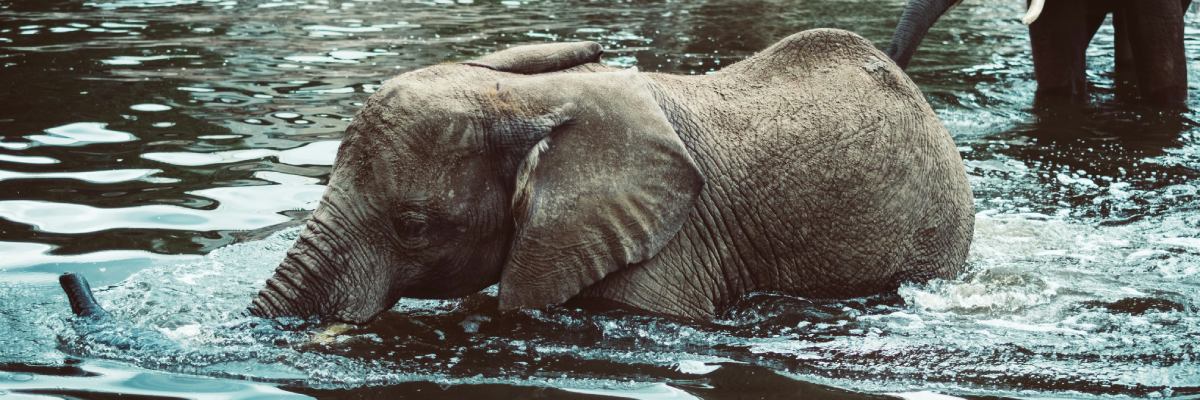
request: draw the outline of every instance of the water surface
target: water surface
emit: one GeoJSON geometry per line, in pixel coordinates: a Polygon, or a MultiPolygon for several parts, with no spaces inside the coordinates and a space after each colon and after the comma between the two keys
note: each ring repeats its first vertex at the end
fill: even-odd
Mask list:
{"type": "MultiPolygon", "coordinates": [[[[1020,1],[968,1],[948,15],[930,34],[909,71],[954,136],[974,188],[978,214],[968,273],[958,279],[905,286],[895,295],[831,302],[764,294],[751,297],[713,324],[689,324],[645,316],[560,309],[498,313],[493,291],[454,301],[405,300],[378,322],[317,345],[310,343],[312,327],[295,321],[286,331],[238,316],[291,243],[322,192],[341,132],[363,100],[391,75],[447,60],[461,60],[518,43],[593,39],[606,46],[605,64],[696,75],[725,67],[793,32],[822,26],[847,29],[884,44],[902,5],[899,0],[630,2],[446,1],[421,2],[214,0],[0,2],[0,360],[0,394],[62,397],[117,393],[145,396],[259,397],[380,395],[425,397],[724,398],[741,395],[861,398],[886,394],[978,396],[1200,396],[1200,185],[1200,130],[1196,113],[1165,113],[1133,106],[1112,71],[1111,27],[1104,27],[1089,50],[1094,98],[1086,108],[1033,111],[1032,68],[1020,1]],[[119,317],[177,341],[178,351],[154,352],[118,348],[77,336],[55,278],[62,271],[82,272],[93,281],[99,301],[119,317]]],[[[1186,42],[1193,78],[1200,69],[1200,34],[1190,14],[1186,42]]],[[[1192,79],[1190,107],[1200,106],[1200,80],[1192,79]]]]}

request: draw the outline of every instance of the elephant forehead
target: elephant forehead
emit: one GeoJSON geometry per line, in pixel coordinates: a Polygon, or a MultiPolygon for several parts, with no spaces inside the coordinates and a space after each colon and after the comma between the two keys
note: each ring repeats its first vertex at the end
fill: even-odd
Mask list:
{"type": "Polygon", "coordinates": [[[438,98],[422,99],[401,98],[397,96],[376,101],[368,101],[355,117],[354,123],[346,130],[346,146],[361,147],[364,152],[380,152],[387,151],[398,154],[412,154],[427,156],[431,153],[448,152],[454,153],[479,151],[483,147],[481,128],[486,117],[475,107],[462,100],[438,98]]]}
{"type": "MultiPolygon", "coordinates": [[[[343,148],[334,168],[331,181],[345,181],[363,191],[386,192],[386,196],[402,196],[396,191],[414,191],[413,197],[427,197],[435,193],[450,190],[454,187],[466,185],[488,169],[488,162],[482,154],[464,145],[449,145],[445,143],[429,143],[418,139],[386,138],[381,139],[376,136],[362,135],[342,144],[343,148]]],[[[449,126],[446,131],[455,131],[449,126]]]]}
{"type": "Polygon", "coordinates": [[[370,97],[361,110],[360,114],[376,116],[385,120],[397,122],[428,120],[443,120],[449,118],[460,118],[478,113],[479,108],[463,90],[455,92],[441,85],[408,82],[403,84],[386,85],[370,97]]]}
{"type": "Polygon", "coordinates": [[[471,94],[486,87],[485,82],[495,81],[494,72],[453,64],[441,64],[407,72],[385,81],[372,97],[377,98],[383,103],[395,106],[410,103],[426,104],[430,107],[457,107],[470,106],[467,101],[471,94]]]}

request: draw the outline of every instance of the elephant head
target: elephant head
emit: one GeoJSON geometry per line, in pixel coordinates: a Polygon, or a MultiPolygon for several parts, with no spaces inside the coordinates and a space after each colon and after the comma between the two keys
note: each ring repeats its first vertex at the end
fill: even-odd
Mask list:
{"type": "Polygon", "coordinates": [[[446,298],[463,296],[500,282],[500,308],[533,307],[563,302],[609,273],[653,256],[678,232],[703,184],[698,168],[653,97],[651,84],[634,72],[560,72],[598,59],[601,50],[596,43],[567,43],[516,47],[461,64],[443,64],[406,73],[388,81],[366,102],[346,131],[325,193],[293,247],[249,307],[250,313],[261,317],[308,316],[359,324],[369,321],[403,297],[446,298]]]}

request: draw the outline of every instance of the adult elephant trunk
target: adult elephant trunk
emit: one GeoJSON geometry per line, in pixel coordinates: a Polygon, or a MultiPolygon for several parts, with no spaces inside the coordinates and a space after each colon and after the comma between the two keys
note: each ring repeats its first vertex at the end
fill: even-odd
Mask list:
{"type": "Polygon", "coordinates": [[[946,12],[962,0],[908,0],[886,52],[890,58],[902,68],[906,68],[917,48],[932,25],[946,12]]]}

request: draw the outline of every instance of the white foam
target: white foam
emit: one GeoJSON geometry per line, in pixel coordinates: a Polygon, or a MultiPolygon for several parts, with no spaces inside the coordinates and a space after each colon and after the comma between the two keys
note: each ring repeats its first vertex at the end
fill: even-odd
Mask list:
{"type": "Polygon", "coordinates": [[[1050,301],[1057,293],[1057,285],[1047,284],[1030,275],[1013,274],[1004,276],[997,276],[1005,272],[997,272],[990,275],[981,275],[986,279],[963,282],[947,281],[937,281],[927,285],[905,285],[898,291],[907,303],[923,310],[932,311],[948,311],[973,312],[989,310],[1013,311],[1050,301]]]}
{"type": "Polygon", "coordinates": [[[685,391],[662,383],[657,383],[648,385],[642,388],[621,390],[619,389],[592,389],[562,388],[566,391],[583,394],[589,394],[639,400],[701,400],[685,391]]]}
{"type": "Polygon", "coordinates": [[[172,340],[177,340],[193,338],[200,335],[201,331],[201,324],[186,324],[173,329],[167,328],[160,328],[157,330],[172,340]]]}
{"type": "Polygon", "coordinates": [[[1074,329],[1060,327],[1049,324],[1031,324],[1008,320],[995,319],[979,320],[979,324],[999,328],[1031,332],[1054,333],[1081,336],[1085,336],[1087,332],[1074,329]]]}
{"type": "Polygon", "coordinates": [[[720,368],[720,365],[710,365],[702,361],[692,360],[681,360],[676,365],[674,369],[682,373],[697,375],[702,375],[710,373],[720,368]]]}
{"type": "Polygon", "coordinates": [[[960,397],[951,396],[929,391],[918,391],[914,392],[885,393],[888,395],[898,397],[905,400],[966,400],[960,397]]]}
{"type": "Polygon", "coordinates": [[[1200,250],[1200,238],[1194,237],[1165,237],[1158,242],[1169,246],[1183,248],[1193,250],[1200,250]]]}

